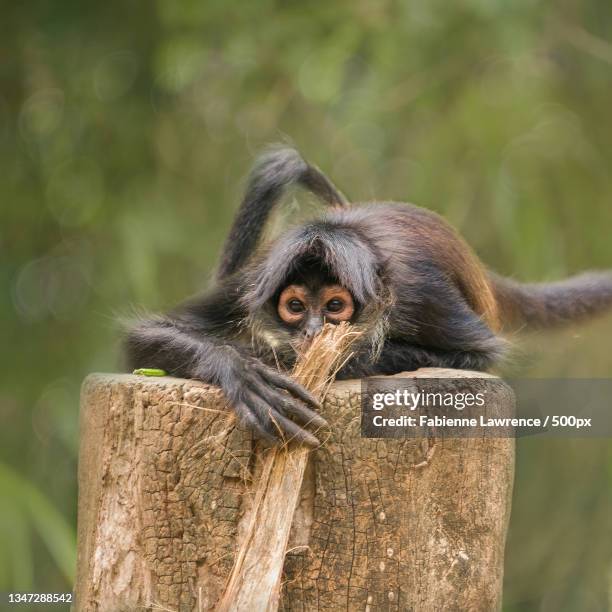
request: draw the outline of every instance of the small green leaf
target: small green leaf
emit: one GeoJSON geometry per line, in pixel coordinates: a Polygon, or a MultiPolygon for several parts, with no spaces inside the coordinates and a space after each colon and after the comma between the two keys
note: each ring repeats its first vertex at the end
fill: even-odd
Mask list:
{"type": "Polygon", "coordinates": [[[137,375],[148,376],[155,376],[159,377],[168,375],[166,371],[162,369],[150,368],[138,368],[133,371],[133,374],[137,375]]]}

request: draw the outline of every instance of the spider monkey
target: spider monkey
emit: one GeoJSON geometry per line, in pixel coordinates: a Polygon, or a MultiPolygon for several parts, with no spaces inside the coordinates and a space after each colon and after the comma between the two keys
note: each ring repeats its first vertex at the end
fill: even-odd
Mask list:
{"type": "Polygon", "coordinates": [[[215,286],[204,294],[187,301],[168,314],[140,321],[128,331],[125,346],[130,367],[161,367],[174,376],[198,379],[221,387],[240,420],[269,442],[292,438],[312,446],[319,442],[307,427],[317,429],[327,424],[316,412],[317,402],[308,392],[280,371],[292,367],[298,348],[312,339],[326,322],[350,321],[364,331],[358,347],[336,378],[346,378],[393,374],[426,366],[488,370],[503,357],[508,347],[502,333],[514,327],[547,327],[585,319],[612,306],[612,272],[592,272],[549,284],[521,284],[489,272],[457,232],[435,213],[409,204],[381,202],[351,206],[342,193],[314,166],[309,164],[293,148],[275,147],[261,155],[249,177],[246,192],[223,249],[215,286]],[[286,188],[294,183],[313,193],[330,209],[322,218],[291,229],[267,246],[260,245],[263,228],[286,188]]]}

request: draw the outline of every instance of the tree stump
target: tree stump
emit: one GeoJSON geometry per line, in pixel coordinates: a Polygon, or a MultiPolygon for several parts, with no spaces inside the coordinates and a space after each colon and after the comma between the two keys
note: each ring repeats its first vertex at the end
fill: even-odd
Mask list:
{"type": "MultiPolygon", "coordinates": [[[[415,439],[363,439],[360,434],[360,381],[342,381],[331,386],[322,410],[331,427],[331,436],[312,456],[295,518],[285,563],[281,604],[282,610],[413,610],[417,612],[444,610],[496,610],[501,604],[504,545],[510,509],[514,464],[514,440],[507,438],[440,439],[434,457],[425,467],[414,469],[423,459],[422,445],[415,439]]],[[[212,610],[221,596],[248,520],[254,487],[265,449],[234,422],[218,389],[197,382],[171,378],[146,378],[129,375],[90,375],[82,390],[79,474],[78,559],[76,594],[76,610],[212,610]]],[[[401,376],[422,377],[471,377],[477,393],[483,374],[450,370],[424,369],[401,376]]],[[[508,404],[512,393],[501,393],[493,401],[508,404]]]]}

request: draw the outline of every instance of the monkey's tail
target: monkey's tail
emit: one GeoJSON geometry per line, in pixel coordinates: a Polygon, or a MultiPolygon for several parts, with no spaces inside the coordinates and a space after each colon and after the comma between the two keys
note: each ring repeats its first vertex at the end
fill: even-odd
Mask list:
{"type": "Polygon", "coordinates": [[[217,276],[221,279],[239,270],[246,262],[257,247],[267,220],[287,187],[297,184],[308,190],[330,206],[348,206],[348,200],[319,169],[305,161],[296,149],[280,145],[276,145],[267,149],[257,160],[250,174],[244,198],[225,243],[217,276]]]}
{"type": "Polygon", "coordinates": [[[586,320],[596,315],[612,309],[612,271],[607,272],[588,272],[563,280],[549,283],[523,284],[491,273],[490,277],[494,294],[499,308],[503,328],[545,328],[565,325],[586,320]]]}

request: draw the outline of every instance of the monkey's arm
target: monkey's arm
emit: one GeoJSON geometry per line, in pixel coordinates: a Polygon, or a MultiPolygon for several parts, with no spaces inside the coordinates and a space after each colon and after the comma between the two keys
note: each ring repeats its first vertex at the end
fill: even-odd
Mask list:
{"type": "Polygon", "coordinates": [[[213,302],[192,302],[171,316],[153,318],[139,322],[127,334],[125,345],[129,368],[152,367],[162,368],[174,376],[197,379],[221,388],[241,421],[265,439],[276,442],[281,438],[291,438],[312,445],[318,445],[317,438],[296,423],[317,428],[325,427],[327,422],[310,407],[318,408],[318,403],[306,390],[289,378],[262,363],[244,346],[232,339],[214,334],[218,326],[213,310],[221,306],[213,302]]]}
{"type": "Polygon", "coordinates": [[[479,371],[488,371],[494,364],[498,357],[487,352],[441,349],[411,344],[403,340],[391,340],[387,339],[379,356],[374,360],[367,350],[353,357],[342,369],[337,375],[337,379],[360,378],[371,376],[382,376],[395,374],[406,371],[412,371],[422,367],[434,367],[463,369],[479,371]]]}
{"type": "Polygon", "coordinates": [[[345,206],[347,201],[343,194],[314,166],[307,163],[295,149],[276,145],[259,157],[250,175],[244,197],[224,246],[218,273],[218,279],[224,279],[239,270],[245,264],[257,247],[263,230],[270,213],[279,201],[285,189],[292,184],[299,184],[329,205],[345,206]]]}
{"type": "Polygon", "coordinates": [[[409,371],[424,367],[439,367],[487,371],[502,359],[507,347],[506,341],[495,334],[482,319],[470,307],[455,286],[445,281],[437,287],[438,293],[432,293],[433,299],[416,310],[398,308],[390,321],[391,328],[378,357],[373,360],[369,350],[359,351],[340,374],[344,378],[395,374],[404,371],[409,371]]]}

